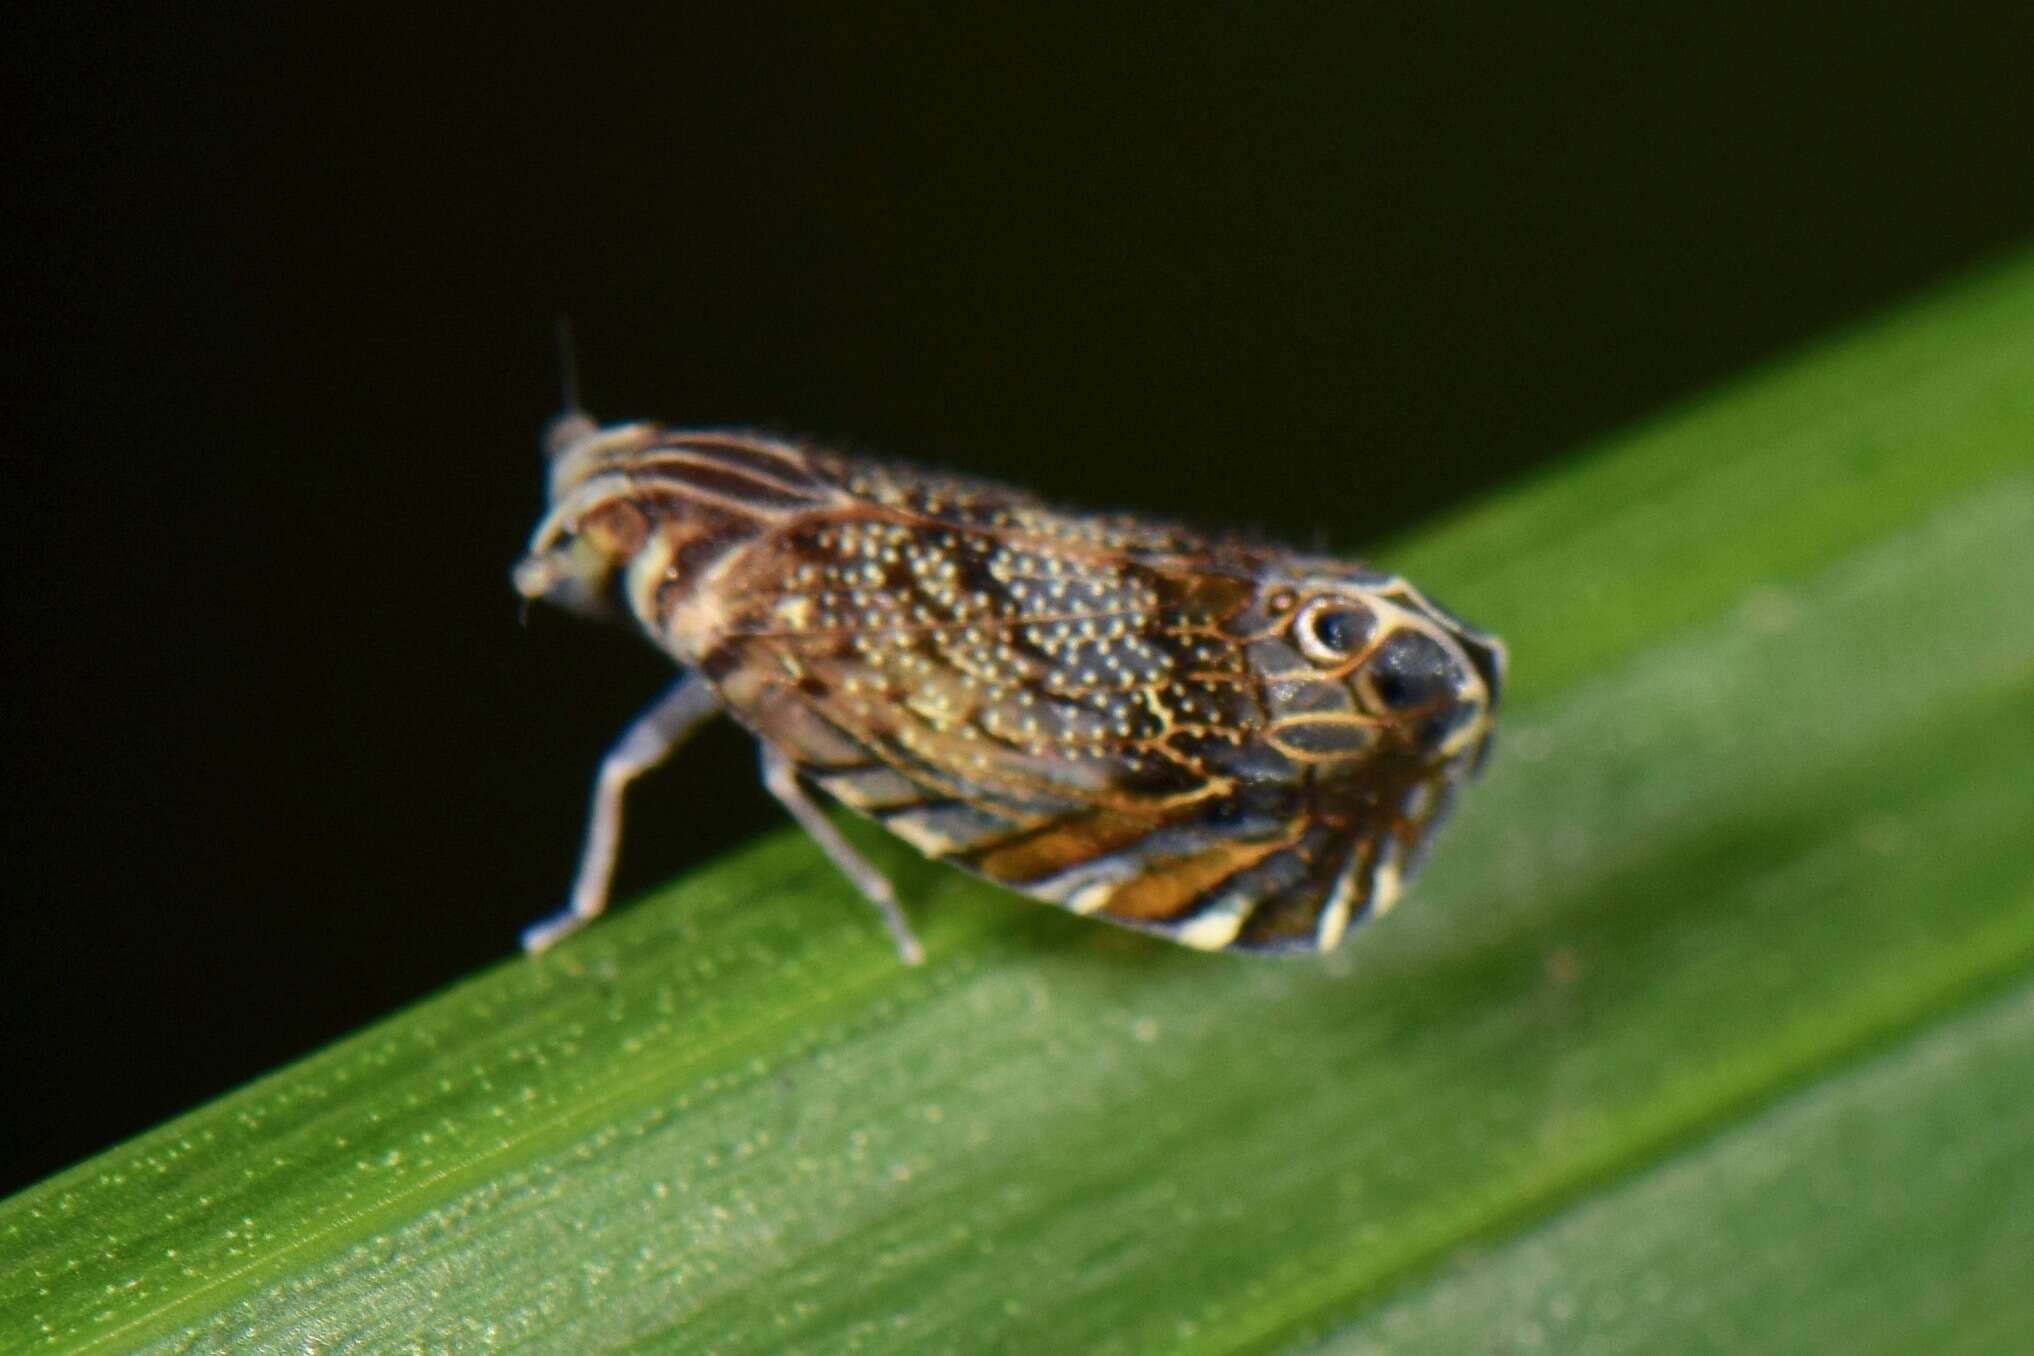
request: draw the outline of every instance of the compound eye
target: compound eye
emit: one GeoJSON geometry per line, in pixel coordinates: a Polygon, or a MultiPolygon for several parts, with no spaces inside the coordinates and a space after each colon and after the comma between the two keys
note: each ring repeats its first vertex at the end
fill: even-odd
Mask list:
{"type": "Polygon", "coordinates": [[[1301,652],[1318,664],[1332,664],[1344,661],[1360,651],[1368,642],[1376,626],[1376,618],[1370,610],[1347,599],[1327,598],[1314,601],[1305,607],[1294,621],[1294,635],[1301,652]]]}
{"type": "Polygon", "coordinates": [[[1454,662],[1441,643],[1423,632],[1407,629],[1390,636],[1363,666],[1359,680],[1367,703],[1375,710],[1396,713],[1430,707],[1454,698],[1461,680],[1454,662]]]}

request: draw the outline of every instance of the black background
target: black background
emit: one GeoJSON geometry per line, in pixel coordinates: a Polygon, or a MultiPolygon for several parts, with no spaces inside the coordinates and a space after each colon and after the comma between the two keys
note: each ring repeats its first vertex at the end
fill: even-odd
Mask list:
{"type": "MultiPolygon", "coordinates": [[[[552,315],[576,320],[588,404],[601,416],[764,424],[1024,483],[1071,503],[1161,511],[1354,549],[2026,239],[2034,222],[2034,25],[1825,5],[1724,15],[1713,6],[1365,16],[1352,7],[957,10],[712,5],[619,24],[563,12],[285,14],[279,5],[116,22],[66,6],[8,34],[10,366],[23,386],[7,411],[8,903],[0,969],[7,1007],[0,1192],[28,1182],[501,957],[567,882],[596,755],[670,671],[640,640],[542,613],[522,628],[505,573],[541,507],[535,431],[557,402],[552,315]]],[[[639,795],[622,888],[650,883],[777,822],[740,735],[720,728],[639,795]]]]}

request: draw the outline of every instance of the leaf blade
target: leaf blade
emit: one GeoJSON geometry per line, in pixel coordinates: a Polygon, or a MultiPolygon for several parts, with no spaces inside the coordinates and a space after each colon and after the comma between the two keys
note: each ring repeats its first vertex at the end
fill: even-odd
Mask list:
{"type": "Polygon", "coordinates": [[[2022,769],[2034,762],[2034,608],[2034,482],[2034,259],[1719,396],[1403,546],[1392,560],[1512,642],[1519,680],[1491,776],[1471,793],[1412,901],[1322,966],[1197,956],[1014,901],[863,835],[915,905],[933,962],[907,972],[810,846],[778,834],[605,921],[553,959],[508,962],[383,1024],[0,1205],[0,1333],[23,1350],[282,1348],[348,1340],[592,1349],[635,1342],[733,1351],[1269,1349],[1348,1321],[1420,1279],[1464,1243],[1492,1243],[1665,1160],[2034,972],[2034,869],[2012,844],[2031,807],[2022,769]]]}

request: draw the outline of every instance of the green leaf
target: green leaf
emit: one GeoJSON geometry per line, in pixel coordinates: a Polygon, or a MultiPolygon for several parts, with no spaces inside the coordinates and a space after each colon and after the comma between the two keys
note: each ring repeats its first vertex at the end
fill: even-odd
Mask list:
{"type": "Polygon", "coordinates": [[[0,1205],[0,1349],[11,1351],[462,1348],[900,1351],[2026,1350],[2034,1340],[2034,770],[2034,259],[2025,259],[1622,438],[1381,555],[1512,645],[1516,679],[1489,776],[1470,792],[1409,902],[1322,962],[1201,956],[1015,900],[861,833],[911,901],[931,962],[899,967],[875,920],[802,839],[780,833],[628,908],[542,961],[516,960],[0,1205]]]}

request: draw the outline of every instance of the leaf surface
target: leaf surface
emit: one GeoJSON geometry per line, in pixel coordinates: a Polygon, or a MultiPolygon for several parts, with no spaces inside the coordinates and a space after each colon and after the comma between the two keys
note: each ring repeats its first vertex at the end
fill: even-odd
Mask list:
{"type": "Polygon", "coordinates": [[[2005,266],[1614,440],[1378,555],[1512,646],[1516,679],[1489,775],[1469,792],[1408,902],[1321,962],[1203,956],[1021,902],[855,830],[909,900],[931,961],[907,971],[851,891],[795,833],[776,834],[626,909],[543,960],[512,959],[383,1023],[0,1204],[0,1350],[330,1350],[345,1346],[748,1352],[1325,1351],[1826,1349],[1893,1319],[1882,1349],[2023,1350],[2034,1340],[2033,1154],[2034,898],[2034,258],[2005,266]]]}

